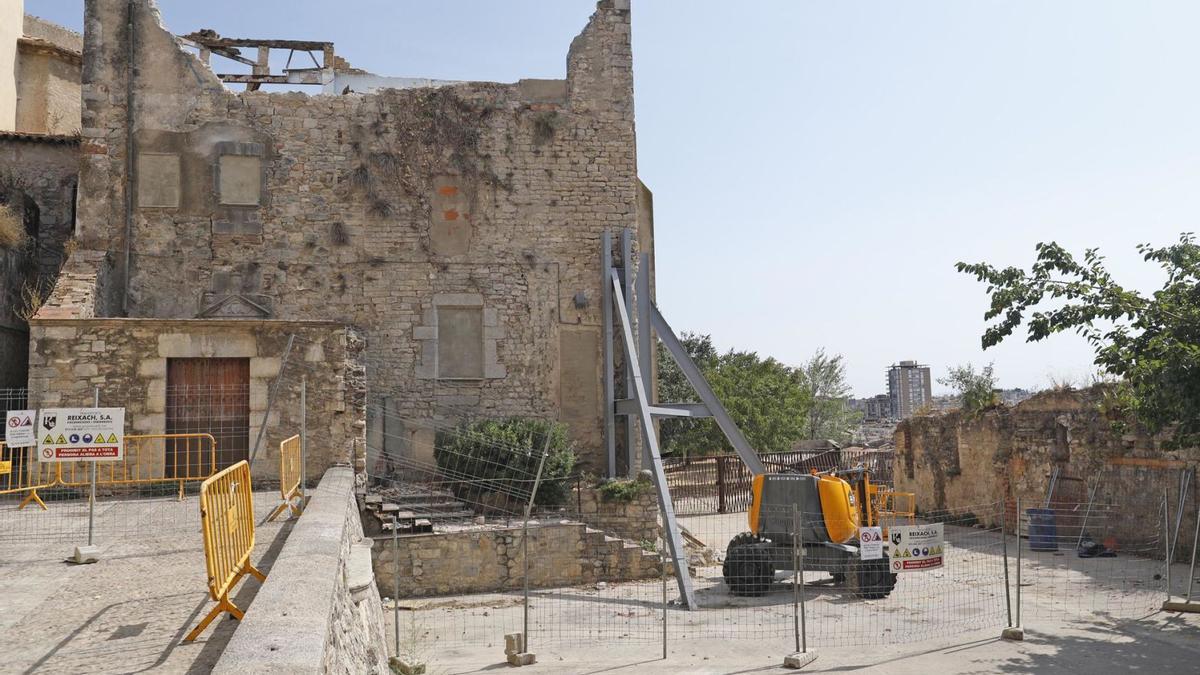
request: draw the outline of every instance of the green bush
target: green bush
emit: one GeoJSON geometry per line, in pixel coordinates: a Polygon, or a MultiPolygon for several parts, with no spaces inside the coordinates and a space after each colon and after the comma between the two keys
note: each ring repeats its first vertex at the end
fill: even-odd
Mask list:
{"type": "Polygon", "coordinates": [[[653,484],[648,481],[635,479],[622,480],[618,479],[605,482],[599,485],[598,490],[601,496],[605,501],[616,502],[631,502],[652,490],[653,484]]]}
{"type": "Polygon", "coordinates": [[[463,481],[454,483],[453,488],[459,498],[478,503],[483,502],[495,504],[495,497],[484,499],[490,493],[501,497],[509,507],[515,506],[520,494],[527,494],[537,473],[543,447],[547,447],[547,455],[535,501],[538,506],[557,506],[565,503],[570,494],[570,478],[575,466],[576,456],[568,441],[566,426],[552,421],[513,417],[501,419],[467,422],[450,431],[438,431],[434,453],[438,466],[447,478],[463,481]]]}

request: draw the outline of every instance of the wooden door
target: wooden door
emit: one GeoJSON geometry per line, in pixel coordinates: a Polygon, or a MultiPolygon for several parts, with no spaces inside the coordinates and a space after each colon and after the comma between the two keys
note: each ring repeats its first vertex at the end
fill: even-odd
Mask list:
{"type": "MultiPolygon", "coordinates": [[[[176,358],[167,361],[166,430],[167,434],[186,433],[209,433],[215,438],[217,446],[217,469],[229,466],[249,457],[249,358],[176,358]]],[[[174,448],[168,446],[166,456],[167,477],[183,475],[187,463],[187,472],[193,474],[197,462],[211,470],[208,458],[197,457],[194,452],[181,451],[181,444],[176,443],[174,448]]]]}

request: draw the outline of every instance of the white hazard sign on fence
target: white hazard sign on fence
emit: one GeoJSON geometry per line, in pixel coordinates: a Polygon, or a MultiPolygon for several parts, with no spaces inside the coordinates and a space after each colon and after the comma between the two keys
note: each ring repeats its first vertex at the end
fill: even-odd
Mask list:
{"type": "Polygon", "coordinates": [[[39,460],[43,462],[84,461],[109,461],[122,459],[124,454],[124,408],[42,409],[36,429],[39,460]]]}
{"type": "Polygon", "coordinates": [[[37,414],[35,410],[17,410],[15,411],[7,411],[5,429],[5,443],[9,448],[29,447],[37,444],[35,432],[35,422],[37,414]]]}
{"type": "Polygon", "coordinates": [[[893,526],[889,528],[889,534],[891,565],[893,573],[908,571],[924,570],[943,567],[944,561],[944,528],[942,523],[912,526],[893,526]]]}
{"type": "Polygon", "coordinates": [[[863,560],[871,560],[878,559],[883,557],[883,539],[881,527],[859,527],[860,558],[863,560]]]}

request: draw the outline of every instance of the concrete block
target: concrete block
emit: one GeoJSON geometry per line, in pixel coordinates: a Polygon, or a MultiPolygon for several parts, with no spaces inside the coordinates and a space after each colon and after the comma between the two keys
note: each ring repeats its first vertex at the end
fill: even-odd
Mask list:
{"type": "Polygon", "coordinates": [[[806,652],[796,652],[785,657],[784,662],[784,667],[794,669],[800,669],[810,664],[816,660],[816,653],[811,651],[806,652]]]}
{"type": "Polygon", "coordinates": [[[510,654],[507,656],[507,660],[510,665],[518,667],[522,666],[531,665],[536,662],[536,655],[533,653],[529,653],[510,654]]]}
{"type": "Polygon", "coordinates": [[[411,661],[397,657],[389,657],[389,666],[393,673],[400,675],[424,675],[426,672],[426,664],[416,661],[411,661]]]}
{"type": "Polygon", "coordinates": [[[1001,638],[1005,640],[1016,641],[1023,641],[1024,633],[1022,627],[1009,627],[1002,630],[1001,638]]]}
{"type": "Polygon", "coordinates": [[[505,634],[505,654],[510,656],[524,652],[524,638],[523,633],[519,633],[505,634]]]}
{"type": "Polygon", "coordinates": [[[76,564],[89,564],[97,562],[99,559],[100,550],[98,546],[80,546],[75,548],[73,557],[70,561],[76,564]]]}

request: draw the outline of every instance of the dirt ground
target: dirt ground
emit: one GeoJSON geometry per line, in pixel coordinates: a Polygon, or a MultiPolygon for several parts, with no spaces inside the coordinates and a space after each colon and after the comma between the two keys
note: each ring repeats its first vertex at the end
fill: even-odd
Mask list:
{"type": "MultiPolygon", "coordinates": [[[[42,529],[26,540],[0,539],[0,653],[3,657],[0,673],[62,673],[209,672],[237,624],[226,616],[216,620],[194,644],[181,643],[184,636],[212,606],[208,596],[197,500],[178,501],[168,498],[105,503],[96,516],[96,541],[102,549],[99,563],[73,566],[64,562],[78,544],[86,541],[86,513],[80,530],[79,508],[63,509],[52,503],[48,511],[28,514],[48,525],[63,525],[61,530],[42,529]],[[141,536],[132,533],[133,524],[147,521],[180,526],[171,528],[146,528],[141,536]]],[[[261,522],[278,499],[278,492],[255,494],[256,544],[252,557],[267,574],[292,525],[261,522]]],[[[30,524],[16,520],[27,513],[0,508],[0,532],[29,529],[30,524]]],[[[257,591],[258,583],[252,579],[241,582],[234,602],[245,609],[257,591]]]]}
{"type": "MultiPolygon", "coordinates": [[[[1124,553],[1112,558],[1080,559],[1072,551],[1034,552],[1022,543],[1020,616],[1028,635],[1023,643],[1000,641],[999,634],[1016,610],[1016,537],[1003,538],[997,532],[950,526],[946,528],[947,556],[944,569],[903,574],[890,597],[876,601],[856,599],[822,573],[805,574],[804,617],[808,644],[819,656],[807,671],[861,670],[884,673],[1034,672],[1093,673],[1137,668],[1165,673],[1195,672],[1200,652],[1200,616],[1159,613],[1164,596],[1164,563],[1124,553]],[[1010,592],[1006,597],[1004,579],[1005,544],[1009,550],[1010,592]]],[[[630,672],[730,673],[782,672],[782,658],[795,649],[795,588],[790,573],[778,573],[771,593],[758,599],[729,596],[718,566],[699,568],[694,580],[700,609],[690,612],[673,603],[666,608],[667,659],[663,661],[664,584],[656,581],[531,591],[529,632],[540,672],[569,673],[630,672]]],[[[389,634],[402,655],[428,663],[430,673],[474,673],[503,667],[503,635],[525,629],[520,592],[402,601],[398,610],[385,604],[389,634]],[[399,615],[398,639],[392,622],[399,615]]],[[[743,528],[744,515],[680,519],[684,525],[707,542],[721,543],[743,528]]],[[[1187,565],[1174,565],[1171,578],[1176,595],[1185,592],[1187,565]]],[[[665,595],[670,601],[678,596],[673,578],[667,581],[665,595]]]]}

